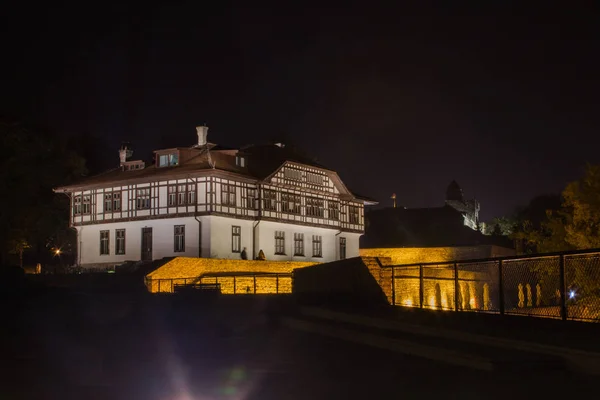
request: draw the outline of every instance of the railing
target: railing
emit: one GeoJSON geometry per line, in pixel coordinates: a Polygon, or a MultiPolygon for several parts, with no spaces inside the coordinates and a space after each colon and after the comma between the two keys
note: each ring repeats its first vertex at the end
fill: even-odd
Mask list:
{"type": "Polygon", "coordinates": [[[431,309],[480,312],[530,316],[561,319],[600,322],[600,249],[535,255],[446,262],[382,266],[392,270],[391,298],[393,305],[431,309]]]}
{"type": "Polygon", "coordinates": [[[158,279],[145,278],[145,284],[149,292],[154,293],[174,293],[175,286],[183,285],[208,284],[219,284],[222,294],[276,294],[291,293],[291,285],[292,273],[250,273],[239,272],[230,274],[205,274],[199,277],[158,279]]]}

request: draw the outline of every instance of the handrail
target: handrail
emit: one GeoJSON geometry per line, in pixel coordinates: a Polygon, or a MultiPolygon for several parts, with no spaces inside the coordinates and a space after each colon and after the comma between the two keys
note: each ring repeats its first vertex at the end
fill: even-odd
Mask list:
{"type": "Polygon", "coordinates": [[[460,259],[453,260],[432,262],[388,265],[382,265],[382,268],[391,268],[414,267],[424,266],[445,265],[453,266],[454,263],[465,264],[487,262],[494,262],[511,260],[526,260],[542,258],[547,258],[561,256],[583,255],[588,254],[595,254],[600,253],[600,248],[595,249],[577,250],[559,252],[543,253],[528,255],[506,256],[502,257],[470,259],[458,260],[460,259]]]}

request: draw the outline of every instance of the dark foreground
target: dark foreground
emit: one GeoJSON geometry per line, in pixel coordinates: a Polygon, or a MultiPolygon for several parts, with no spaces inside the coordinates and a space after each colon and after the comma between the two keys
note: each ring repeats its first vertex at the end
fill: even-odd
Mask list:
{"type": "Polygon", "coordinates": [[[352,399],[427,398],[488,399],[559,398],[572,397],[574,393],[593,393],[597,388],[592,379],[563,370],[531,371],[520,367],[518,371],[488,372],[449,365],[321,336],[294,331],[277,324],[277,315],[286,313],[286,307],[267,297],[241,296],[187,300],[173,296],[152,296],[141,292],[135,294],[83,293],[63,289],[37,292],[26,297],[14,296],[4,301],[5,315],[2,331],[2,381],[0,387],[0,399],[352,399]]]}

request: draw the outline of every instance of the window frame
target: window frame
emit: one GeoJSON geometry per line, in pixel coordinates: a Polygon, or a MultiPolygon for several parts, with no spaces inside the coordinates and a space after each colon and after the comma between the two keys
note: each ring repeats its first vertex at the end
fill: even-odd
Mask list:
{"type": "Polygon", "coordinates": [[[318,235],[312,235],[312,239],[313,257],[323,257],[322,240],[322,236],[318,235]]]}
{"type": "Polygon", "coordinates": [[[305,255],[304,242],[304,233],[294,233],[294,256],[299,256],[303,257],[305,255]]]}
{"type": "Polygon", "coordinates": [[[110,231],[108,230],[101,230],[100,233],[100,244],[99,253],[101,256],[106,255],[110,255],[110,231]]]}
{"type": "Polygon", "coordinates": [[[349,205],[348,210],[348,222],[351,224],[360,224],[360,207],[351,205],[349,205]]]}
{"type": "Polygon", "coordinates": [[[347,253],[347,242],[346,237],[339,237],[339,254],[340,260],[342,260],[346,259],[347,253]],[[343,248],[343,252],[342,250],[343,248]]]}
{"type": "Polygon", "coordinates": [[[267,211],[277,212],[277,191],[272,189],[263,189],[263,208],[266,212],[267,211]]]}
{"type": "Polygon", "coordinates": [[[237,192],[235,184],[225,183],[221,183],[221,206],[236,207],[236,196],[237,192]]]}
{"type": "Polygon", "coordinates": [[[320,198],[308,196],[306,198],[306,216],[314,217],[319,218],[324,218],[324,200],[320,198]]]}
{"type": "Polygon", "coordinates": [[[144,188],[137,188],[136,191],[136,199],[135,197],[136,210],[149,210],[151,207],[151,198],[150,187],[144,188]]]}
{"type": "Polygon", "coordinates": [[[275,231],[274,235],[275,243],[275,249],[274,254],[277,255],[286,255],[285,252],[285,231],[275,231]]]}
{"type": "Polygon", "coordinates": [[[301,211],[302,201],[301,195],[294,193],[286,192],[282,192],[281,195],[282,212],[292,214],[301,215],[301,211]]]}
{"type": "Polygon", "coordinates": [[[174,252],[177,253],[185,252],[185,225],[174,225],[174,252]]]}
{"type": "Polygon", "coordinates": [[[242,248],[241,243],[241,226],[232,225],[232,253],[241,253],[242,248]],[[237,246],[237,251],[236,248],[236,244],[237,246]]]}
{"type": "Polygon", "coordinates": [[[332,200],[328,200],[328,217],[329,219],[339,221],[340,217],[340,204],[338,201],[332,200]]]}
{"type": "Polygon", "coordinates": [[[246,191],[246,208],[252,210],[256,210],[257,208],[257,199],[256,192],[257,194],[257,189],[253,188],[247,188],[246,191]]]}
{"type": "Polygon", "coordinates": [[[126,253],[126,229],[116,229],[115,232],[115,255],[125,255],[126,253]],[[122,244],[121,245],[118,243],[122,242],[122,244]],[[122,236],[119,235],[122,234],[122,236]]]}

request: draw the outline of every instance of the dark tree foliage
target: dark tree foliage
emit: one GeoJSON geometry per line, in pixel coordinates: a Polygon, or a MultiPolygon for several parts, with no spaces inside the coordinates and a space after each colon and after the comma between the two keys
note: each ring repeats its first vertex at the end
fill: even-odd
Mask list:
{"type": "Polygon", "coordinates": [[[46,262],[51,256],[50,248],[67,246],[73,235],[68,229],[69,199],[64,194],[55,194],[52,189],[80,178],[86,172],[84,159],[69,148],[66,140],[41,131],[28,128],[19,123],[0,121],[0,146],[3,150],[3,156],[0,160],[0,204],[2,212],[0,216],[0,254],[2,265],[11,263],[16,264],[15,256],[25,256],[32,262],[46,262]]]}

